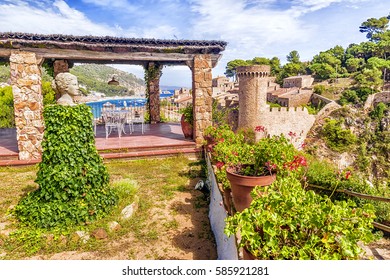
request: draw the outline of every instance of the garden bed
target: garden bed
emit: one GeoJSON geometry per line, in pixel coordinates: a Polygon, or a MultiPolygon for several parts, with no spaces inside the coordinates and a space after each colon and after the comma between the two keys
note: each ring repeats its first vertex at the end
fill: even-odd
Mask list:
{"type": "Polygon", "coordinates": [[[0,199],[0,223],[4,225],[0,230],[0,259],[52,259],[56,260],[69,259],[115,260],[122,259],[176,259],[180,260],[205,259],[217,259],[216,247],[208,218],[208,200],[202,192],[194,189],[195,184],[204,177],[203,162],[192,161],[184,157],[175,158],[129,161],[111,161],[106,163],[109,171],[111,184],[115,187],[124,189],[123,182],[136,185],[136,193],[129,193],[130,199],[122,196],[119,202],[119,207],[108,216],[97,222],[80,228],[69,228],[56,237],[57,232],[43,231],[36,231],[25,229],[17,237],[11,238],[16,229],[13,218],[7,215],[7,210],[18,202],[19,198],[27,192],[34,190],[37,186],[34,182],[36,176],[37,166],[10,168],[1,168],[3,182],[0,188],[2,195],[0,199]],[[99,239],[92,237],[85,242],[81,239],[75,238],[74,231],[82,230],[90,234],[98,228],[104,228],[107,232],[107,238],[99,239]],[[133,216],[127,220],[121,220],[120,213],[125,206],[135,200],[138,208],[133,216]],[[107,224],[116,220],[122,227],[116,231],[109,231],[107,224]]]}

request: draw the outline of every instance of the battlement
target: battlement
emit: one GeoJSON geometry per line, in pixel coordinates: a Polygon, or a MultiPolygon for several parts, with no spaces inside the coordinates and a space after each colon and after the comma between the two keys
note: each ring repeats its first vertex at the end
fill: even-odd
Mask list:
{"type": "Polygon", "coordinates": [[[284,112],[295,113],[299,113],[304,112],[304,114],[308,113],[308,111],[306,107],[271,107],[269,111],[269,112],[273,113],[278,112],[284,112]]]}
{"type": "Polygon", "coordinates": [[[252,66],[241,66],[236,68],[236,73],[238,77],[261,77],[259,78],[268,77],[270,74],[270,66],[268,65],[254,65],[252,66]]]}

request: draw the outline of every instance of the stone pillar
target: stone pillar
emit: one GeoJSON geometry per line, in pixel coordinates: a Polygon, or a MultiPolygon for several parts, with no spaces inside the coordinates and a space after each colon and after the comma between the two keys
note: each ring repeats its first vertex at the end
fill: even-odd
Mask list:
{"type": "Polygon", "coordinates": [[[55,60],[53,64],[54,78],[60,73],[69,72],[69,65],[67,60],[55,60]]]}
{"type": "Polygon", "coordinates": [[[11,53],[10,60],[11,81],[14,101],[15,121],[17,132],[17,137],[19,153],[19,159],[23,160],[40,159],[42,150],[41,143],[43,136],[44,127],[43,120],[43,97],[41,93],[41,77],[40,64],[42,60],[37,58],[35,53],[19,51],[15,51],[11,53]]]}
{"type": "Polygon", "coordinates": [[[193,84],[192,88],[193,92],[193,113],[194,117],[193,126],[193,130],[194,139],[198,147],[203,144],[204,136],[204,131],[207,127],[212,125],[212,63],[210,55],[196,55],[194,58],[192,70],[193,78],[193,84]]]}
{"type": "Polygon", "coordinates": [[[162,74],[162,65],[152,62],[147,64],[147,68],[148,84],[146,85],[148,90],[149,96],[149,107],[150,119],[150,123],[158,123],[161,121],[160,118],[160,91],[159,86],[160,78],[162,74]]]}
{"type": "Polygon", "coordinates": [[[266,65],[257,65],[253,66],[245,66],[237,67],[236,71],[239,82],[239,109],[238,128],[248,128],[255,129],[255,127],[259,125],[259,116],[261,119],[261,112],[267,111],[267,87],[268,77],[270,73],[270,66],[266,65]]]}

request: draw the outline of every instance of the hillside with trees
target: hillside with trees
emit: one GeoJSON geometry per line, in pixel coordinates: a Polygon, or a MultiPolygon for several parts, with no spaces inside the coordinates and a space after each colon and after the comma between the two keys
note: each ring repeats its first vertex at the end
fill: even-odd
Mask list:
{"type": "Polygon", "coordinates": [[[362,178],[371,184],[366,184],[365,191],[370,191],[380,196],[388,196],[390,191],[390,105],[385,97],[382,102],[377,102],[369,106],[365,106],[368,97],[385,90],[389,96],[390,86],[390,43],[389,16],[376,19],[372,17],[363,22],[357,31],[365,33],[367,40],[358,44],[350,44],[347,48],[337,45],[314,56],[311,61],[301,62],[298,50],[292,50],[287,56],[287,63],[282,66],[279,59],[275,57],[270,59],[262,57],[256,57],[250,60],[235,59],[227,63],[225,74],[230,77],[235,76],[235,67],[248,65],[265,64],[271,66],[271,75],[276,76],[276,82],[282,84],[283,78],[299,75],[312,75],[315,79],[313,92],[334,100],[340,104],[343,108],[333,111],[329,116],[317,120],[306,140],[306,151],[318,159],[326,159],[340,169],[347,169],[358,178],[362,178]]]}
{"type": "Polygon", "coordinates": [[[103,93],[107,96],[129,96],[134,95],[137,93],[145,93],[145,84],[143,80],[137,77],[133,74],[108,66],[104,65],[92,64],[83,64],[81,65],[76,65],[71,68],[70,72],[78,77],[79,84],[86,88],[87,94],[93,91],[96,92],[103,93]],[[119,82],[119,85],[108,85],[108,80],[109,82],[112,78],[114,75],[116,80],[119,82]]]}

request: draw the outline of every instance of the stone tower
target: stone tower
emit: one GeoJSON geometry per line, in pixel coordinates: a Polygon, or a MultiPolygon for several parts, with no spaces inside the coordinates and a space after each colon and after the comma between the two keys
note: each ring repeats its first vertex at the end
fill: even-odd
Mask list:
{"type": "Polygon", "coordinates": [[[238,128],[250,128],[255,129],[255,127],[259,125],[259,116],[261,119],[262,112],[267,111],[267,87],[268,77],[270,73],[270,65],[255,65],[253,66],[245,66],[237,67],[236,71],[239,82],[239,113],[238,128]]]}

